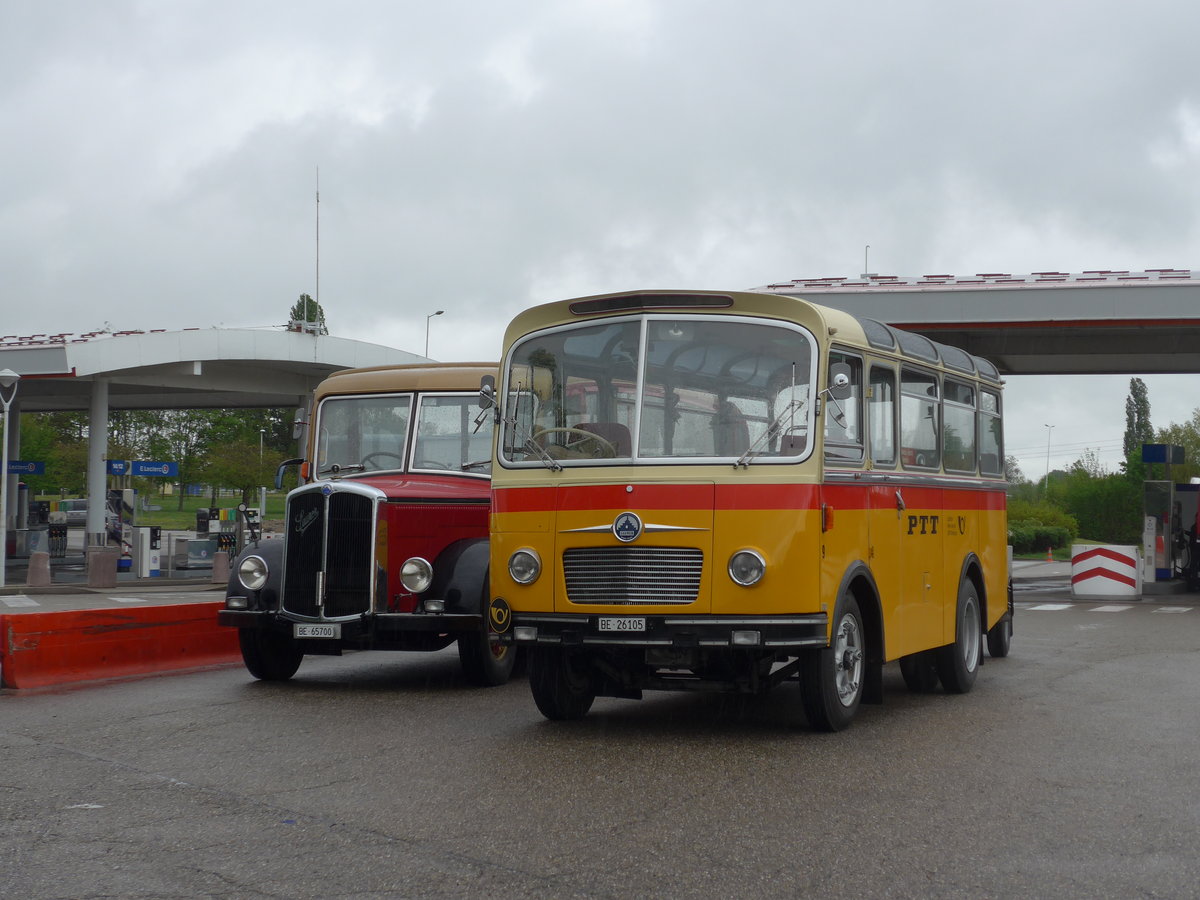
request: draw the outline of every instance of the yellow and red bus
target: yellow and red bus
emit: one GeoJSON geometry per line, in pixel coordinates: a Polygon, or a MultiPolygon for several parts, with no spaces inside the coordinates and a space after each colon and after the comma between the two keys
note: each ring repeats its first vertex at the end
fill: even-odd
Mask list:
{"type": "Polygon", "coordinates": [[[551,720],[583,716],[598,696],[640,698],[646,689],[758,692],[798,679],[807,720],[818,730],[839,730],[851,722],[861,702],[881,702],[884,664],[896,660],[910,690],[970,691],[983,658],[984,636],[992,656],[1007,655],[1013,622],[1008,576],[1001,377],[994,365],[956,348],[794,297],[752,292],[636,291],[545,304],[520,313],[507,328],[499,384],[484,386],[485,402],[497,405],[491,529],[491,624],[507,643],[531,648],[530,683],[539,710],[551,720]]]}

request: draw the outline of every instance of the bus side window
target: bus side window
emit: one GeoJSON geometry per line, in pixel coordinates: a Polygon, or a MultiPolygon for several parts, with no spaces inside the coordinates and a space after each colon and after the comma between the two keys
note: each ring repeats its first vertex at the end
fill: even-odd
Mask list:
{"type": "Polygon", "coordinates": [[[850,369],[850,393],[845,399],[835,399],[827,394],[824,401],[824,412],[825,458],[830,461],[845,462],[861,462],[864,454],[862,427],[862,359],[833,351],[829,357],[830,368],[841,363],[850,369]]]}
{"type": "Polygon", "coordinates": [[[896,392],[895,374],[891,369],[873,365],[870,370],[870,387],[868,405],[869,436],[871,459],[874,465],[892,467],[896,461],[895,418],[896,408],[895,396],[896,392]]]}
{"type": "Polygon", "coordinates": [[[938,468],[939,454],[940,407],[937,378],[934,374],[903,367],[901,377],[901,462],[905,467],[938,468]]]}
{"type": "Polygon", "coordinates": [[[976,468],[975,411],[975,391],[971,386],[946,378],[944,385],[944,402],[943,457],[946,470],[974,473],[976,468]]]}
{"type": "Polygon", "coordinates": [[[997,393],[981,389],[979,399],[978,428],[980,451],[980,472],[985,475],[1004,475],[1003,458],[1002,430],[1000,411],[1000,398],[997,393]]]}

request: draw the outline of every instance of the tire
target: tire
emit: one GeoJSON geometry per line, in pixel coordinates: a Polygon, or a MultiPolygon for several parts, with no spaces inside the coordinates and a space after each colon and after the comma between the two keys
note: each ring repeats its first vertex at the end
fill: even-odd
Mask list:
{"type": "Polygon", "coordinates": [[[904,681],[910,692],[926,694],[935,691],[939,683],[936,654],[929,651],[923,651],[901,657],[899,661],[900,669],[904,681]]]}
{"type": "Polygon", "coordinates": [[[1013,630],[1012,621],[1006,617],[999,622],[987,632],[987,646],[989,655],[995,658],[1003,658],[1009,655],[1013,630]]]}
{"type": "Polygon", "coordinates": [[[585,667],[587,659],[580,654],[557,648],[538,648],[533,651],[530,661],[529,683],[537,708],[547,718],[553,720],[569,720],[583,717],[591,707],[595,698],[595,687],[585,667]]]}
{"type": "Polygon", "coordinates": [[[844,594],[836,607],[830,646],[819,650],[808,650],[800,657],[801,694],[804,711],[811,727],[816,730],[832,732],[841,730],[850,724],[861,702],[863,694],[866,665],[865,654],[865,635],[860,609],[853,594],[844,594]]]}
{"type": "Polygon", "coordinates": [[[516,647],[498,643],[494,634],[488,631],[462,635],[457,641],[460,661],[467,681],[474,686],[485,687],[499,686],[507,683],[512,674],[518,651],[516,647]]]}
{"type": "Polygon", "coordinates": [[[956,613],[956,630],[955,641],[937,649],[937,669],[940,680],[948,693],[964,694],[970,691],[977,675],[982,656],[981,612],[978,594],[974,584],[970,579],[964,579],[959,589],[956,613]]]}
{"type": "Polygon", "coordinates": [[[257,629],[239,628],[238,633],[239,644],[244,662],[248,670],[255,678],[266,681],[281,681],[289,679],[295,674],[303,658],[303,652],[296,644],[295,640],[289,636],[257,629]]]}

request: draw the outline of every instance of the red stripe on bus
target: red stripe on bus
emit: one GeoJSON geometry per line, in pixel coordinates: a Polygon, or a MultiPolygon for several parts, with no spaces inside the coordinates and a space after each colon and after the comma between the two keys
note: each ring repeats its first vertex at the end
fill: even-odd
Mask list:
{"type": "Polygon", "coordinates": [[[493,491],[493,512],[500,514],[553,510],[622,509],[632,507],[658,509],[709,509],[728,510],[817,509],[824,503],[844,510],[865,510],[871,508],[869,491],[891,495],[900,490],[906,507],[917,509],[1004,510],[1006,497],[1002,490],[885,485],[743,484],[721,484],[714,486],[706,484],[660,485],[636,484],[633,491],[627,491],[624,483],[599,485],[574,485],[569,487],[501,488],[493,491]]]}

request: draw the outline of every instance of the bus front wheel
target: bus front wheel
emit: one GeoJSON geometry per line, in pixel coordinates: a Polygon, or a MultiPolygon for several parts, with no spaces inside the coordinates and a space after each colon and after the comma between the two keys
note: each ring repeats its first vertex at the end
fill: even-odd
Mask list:
{"type": "Polygon", "coordinates": [[[290,679],[298,669],[304,655],[294,639],[286,635],[268,631],[248,628],[238,628],[239,645],[246,668],[255,678],[266,681],[280,681],[290,679]]]}
{"type": "Polygon", "coordinates": [[[850,724],[862,699],[865,670],[865,637],[861,614],[856,598],[848,593],[841,597],[836,607],[830,646],[822,649],[805,651],[800,661],[801,693],[804,711],[812,728],[823,731],[839,731],[850,724]]]}
{"type": "Polygon", "coordinates": [[[594,686],[584,658],[579,653],[560,648],[534,648],[529,664],[529,682],[535,702],[540,712],[547,718],[553,720],[565,720],[581,718],[591,707],[596,695],[594,686]]]}
{"type": "Polygon", "coordinates": [[[946,692],[963,694],[970,691],[977,675],[982,653],[981,613],[978,593],[971,579],[965,579],[960,586],[957,603],[955,641],[938,649],[937,664],[938,673],[946,692]]]}

